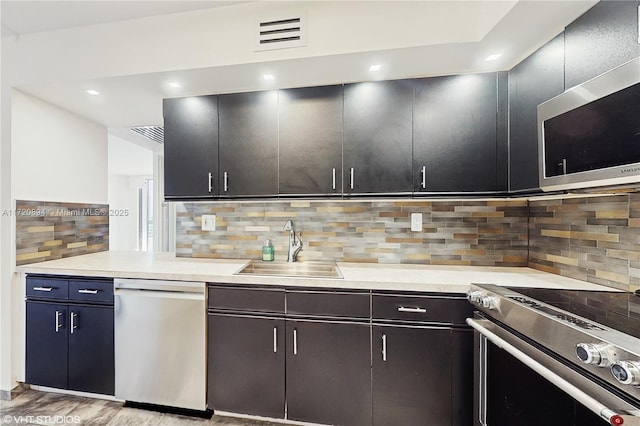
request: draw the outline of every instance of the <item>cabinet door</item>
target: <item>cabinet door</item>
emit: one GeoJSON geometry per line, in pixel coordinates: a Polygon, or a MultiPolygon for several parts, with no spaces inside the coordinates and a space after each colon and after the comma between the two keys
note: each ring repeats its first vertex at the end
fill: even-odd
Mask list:
{"type": "Polygon", "coordinates": [[[283,90],[279,92],[279,194],[329,195],[342,193],[342,142],[343,120],[343,86],[326,86],[283,90]]]}
{"type": "Polygon", "coordinates": [[[447,191],[452,192],[491,191],[497,190],[496,135],[497,101],[497,77],[495,73],[425,78],[415,80],[415,106],[413,123],[414,187],[415,192],[447,191]]]}
{"type": "MultiPolygon", "coordinates": [[[[452,425],[471,425],[473,415],[474,351],[474,337],[472,329],[468,328],[457,328],[452,330],[452,351],[450,359],[451,360],[452,386],[451,392],[452,398],[452,425]]],[[[471,311],[469,317],[473,316],[471,311]]]]}
{"type": "Polygon", "coordinates": [[[565,45],[566,87],[569,88],[584,82],[639,56],[640,52],[640,44],[638,44],[638,8],[640,1],[601,1],[565,28],[565,45]]]}
{"type": "Polygon", "coordinates": [[[316,423],[346,426],[361,426],[371,424],[371,404],[370,329],[368,324],[295,321],[287,320],[287,349],[286,372],[287,405],[288,419],[316,423]]]}
{"type": "Polygon", "coordinates": [[[538,138],[537,119],[537,106],[564,91],[564,36],[561,34],[509,71],[509,96],[510,142],[509,158],[510,166],[510,191],[538,189],[539,184],[538,138]]]}
{"type": "Polygon", "coordinates": [[[199,96],[185,98],[165,99],[163,103],[164,125],[164,191],[166,199],[210,198],[216,195],[219,187],[218,182],[218,101],[217,96],[199,96]]]}
{"type": "Polygon", "coordinates": [[[111,306],[68,305],[69,319],[68,389],[110,395],[114,394],[115,379],[114,368],[114,312],[111,306]]]}
{"type": "Polygon", "coordinates": [[[345,194],[374,193],[409,193],[412,187],[412,128],[413,88],[410,80],[395,80],[397,81],[369,82],[345,85],[344,92],[344,189],[345,194]]]}
{"type": "Polygon", "coordinates": [[[225,197],[242,196],[275,196],[278,191],[278,95],[277,91],[229,94],[219,96],[219,109],[220,123],[219,127],[220,143],[219,149],[220,157],[220,195],[225,197]]]}
{"type": "Polygon", "coordinates": [[[372,335],[373,424],[381,426],[452,425],[451,401],[452,396],[451,377],[451,349],[450,330],[445,328],[423,328],[373,325],[372,335]]]}
{"type": "Polygon", "coordinates": [[[59,388],[63,389],[67,387],[67,363],[68,341],[68,314],[67,305],[61,304],[27,301],[26,306],[26,353],[25,378],[27,383],[37,385],[59,388]]]}
{"type": "Polygon", "coordinates": [[[285,370],[284,320],[280,319],[218,314],[208,314],[208,407],[215,410],[277,418],[284,418],[285,397],[285,370]]]}

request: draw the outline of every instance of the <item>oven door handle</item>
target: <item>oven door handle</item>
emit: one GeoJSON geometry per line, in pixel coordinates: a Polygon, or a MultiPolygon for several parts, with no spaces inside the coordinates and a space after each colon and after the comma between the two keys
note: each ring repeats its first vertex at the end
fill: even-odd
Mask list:
{"type": "Polygon", "coordinates": [[[612,425],[632,425],[637,424],[638,418],[633,416],[618,414],[555,373],[494,333],[486,328],[478,321],[471,318],[467,318],[466,322],[488,340],[520,361],[589,409],[607,421],[612,425]]]}

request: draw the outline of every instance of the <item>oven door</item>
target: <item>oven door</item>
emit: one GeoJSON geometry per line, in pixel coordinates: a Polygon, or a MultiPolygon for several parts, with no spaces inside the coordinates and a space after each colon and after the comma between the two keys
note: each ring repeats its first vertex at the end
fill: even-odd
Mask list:
{"type": "Polygon", "coordinates": [[[467,319],[467,323],[475,329],[474,358],[475,365],[474,414],[474,426],[551,426],[564,425],[571,426],[640,425],[640,412],[637,408],[581,374],[497,324],[487,319],[467,319]]]}

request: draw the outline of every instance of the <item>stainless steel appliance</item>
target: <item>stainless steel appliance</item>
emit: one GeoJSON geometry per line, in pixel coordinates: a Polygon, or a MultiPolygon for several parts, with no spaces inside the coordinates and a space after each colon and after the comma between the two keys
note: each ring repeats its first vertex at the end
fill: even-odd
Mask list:
{"type": "Polygon", "coordinates": [[[115,315],[115,397],[127,401],[160,405],[202,411],[206,410],[206,333],[205,283],[127,279],[116,279],[114,283],[115,315]]]}
{"type": "Polygon", "coordinates": [[[539,185],[544,190],[557,190],[609,186],[631,185],[640,183],[640,121],[638,117],[640,109],[640,57],[571,89],[556,97],[538,106],[539,172],[539,185]]]}
{"type": "Polygon", "coordinates": [[[601,292],[551,289],[513,289],[486,284],[472,285],[467,297],[477,310],[475,317],[466,320],[475,330],[475,392],[474,425],[526,425],[640,425],[640,296],[622,292],[601,292]]]}

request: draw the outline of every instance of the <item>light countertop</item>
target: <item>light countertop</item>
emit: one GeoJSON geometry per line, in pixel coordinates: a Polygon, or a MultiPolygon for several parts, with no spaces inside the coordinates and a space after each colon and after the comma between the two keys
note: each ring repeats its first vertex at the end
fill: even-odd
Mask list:
{"type": "Polygon", "coordinates": [[[18,266],[17,271],[23,273],[125,278],[157,279],[183,281],[201,281],[213,283],[269,285],[299,287],[312,287],[439,292],[466,293],[471,283],[490,283],[504,286],[558,288],[582,290],[616,290],[606,287],[523,267],[442,266],[420,265],[388,265],[338,262],[343,279],[283,277],[277,276],[233,275],[247,264],[247,260],[231,259],[222,260],[181,258],[169,253],[127,252],[107,251],[98,253],[18,266]]]}
{"type": "Polygon", "coordinates": [[[614,289],[524,267],[435,266],[429,265],[370,264],[337,262],[343,278],[339,279],[244,275],[233,275],[249,261],[236,259],[197,259],[176,257],[169,253],[127,252],[108,251],[97,253],[19,266],[16,272],[27,273],[124,278],[153,279],[184,281],[202,281],[212,283],[275,285],[288,286],[410,291],[466,293],[471,283],[490,283],[504,286],[556,288],[615,291],[614,289]]]}

